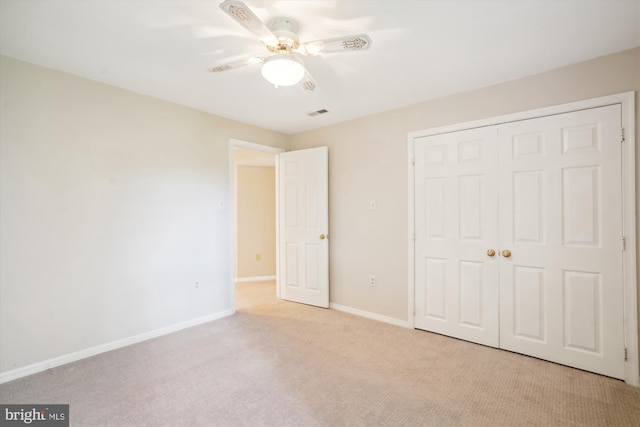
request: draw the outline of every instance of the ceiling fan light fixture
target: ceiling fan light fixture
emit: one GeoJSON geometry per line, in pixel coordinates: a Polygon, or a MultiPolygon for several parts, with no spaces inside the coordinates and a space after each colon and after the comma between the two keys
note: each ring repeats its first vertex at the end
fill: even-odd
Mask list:
{"type": "Polygon", "coordinates": [[[285,54],[280,54],[269,57],[265,60],[262,69],[262,74],[265,79],[276,86],[289,86],[297,83],[305,76],[305,69],[302,60],[293,55],[285,54]]]}

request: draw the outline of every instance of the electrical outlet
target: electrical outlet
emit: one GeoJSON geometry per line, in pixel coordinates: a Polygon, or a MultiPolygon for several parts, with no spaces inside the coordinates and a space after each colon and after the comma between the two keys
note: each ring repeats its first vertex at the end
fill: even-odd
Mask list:
{"type": "Polygon", "coordinates": [[[195,288],[198,289],[199,287],[199,283],[197,280],[195,283],[195,288]]]}
{"type": "Polygon", "coordinates": [[[370,281],[369,283],[371,287],[375,287],[376,285],[376,277],[374,276],[370,276],[370,281]]]}
{"type": "Polygon", "coordinates": [[[373,200],[370,200],[369,205],[370,210],[376,210],[377,208],[377,202],[374,198],[373,200]]]}

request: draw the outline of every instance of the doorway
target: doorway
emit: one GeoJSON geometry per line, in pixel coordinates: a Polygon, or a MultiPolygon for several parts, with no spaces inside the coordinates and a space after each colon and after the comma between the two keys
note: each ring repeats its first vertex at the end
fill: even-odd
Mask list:
{"type": "MultiPolygon", "coordinates": [[[[239,183],[237,162],[245,158],[243,166],[274,167],[273,182],[274,191],[266,200],[270,202],[274,200],[275,217],[271,220],[263,218],[260,208],[250,207],[252,218],[247,223],[253,226],[253,222],[261,222],[271,229],[264,233],[273,235],[272,223],[275,228],[275,254],[270,253],[269,258],[275,258],[275,279],[276,297],[295,302],[303,303],[325,308],[329,308],[328,197],[328,147],[320,147],[284,153],[282,149],[231,139],[229,149],[230,212],[229,244],[232,276],[230,280],[230,306],[233,313],[236,309],[236,278],[245,279],[253,283],[265,279],[274,281],[273,270],[265,274],[263,269],[259,276],[241,277],[247,272],[238,270],[240,256],[244,257],[242,261],[251,264],[262,261],[262,253],[249,245],[249,249],[240,249],[239,239],[245,237],[246,233],[238,231],[237,187],[239,183]]],[[[261,191],[249,187],[248,192],[254,196],[261,191]]],[[[262,178],[253,179],[254,185],[262,184],[262,178]]],[[[262,247],[271,252],[272,243],[262,247]]],[[[250,240],[261,241],[250,234],[250,240]]]]}
{"type": "Polygon", "coordinates": [[[278,148],[237,140],[231,140],[229,146],[229,163],[231,195],[230,207],[231,233],[230,241],[232,265],[231,296],[231,306],[233,311],[240,305],[253,304],[251,295],[263,295],[267,292],[277,296],[276,241],[276,180],[275,176],[277,154],[285,151],[278,148]],[[236,293],[242,288],[241,299],[238,299],[236,293]]]}

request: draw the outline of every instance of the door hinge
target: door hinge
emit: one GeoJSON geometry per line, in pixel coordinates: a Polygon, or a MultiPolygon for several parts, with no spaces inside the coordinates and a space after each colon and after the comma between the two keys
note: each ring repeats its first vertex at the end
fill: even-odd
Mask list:
{"type": "Polygon", "coordinates": [[[628,361],[628,351],[626,347],[624,349],[624,361],[628,361]]]}
{"type": "Polygon", "coordinates": [[[414,156],[411,160],[411,164],[414,165],[415,165],[415,158],[414,156]]]}
{"type": "Polygon", "coordinates": [[[625,251],[626,249],[626,241],[625,237],[622,237],[621,241],[622,251],[625,251]]]}
{"type": "Polygon", "coordinates": [[[626,142],[625,141],[625,130],[622,126],[622,128],[620,128],[620,139],[621,137],[620,143],[626,142]]]}
{"type": "Polygon", "coordinates": [[[415,233],[412,233],[412,240],[415,241],[415,233]]]}

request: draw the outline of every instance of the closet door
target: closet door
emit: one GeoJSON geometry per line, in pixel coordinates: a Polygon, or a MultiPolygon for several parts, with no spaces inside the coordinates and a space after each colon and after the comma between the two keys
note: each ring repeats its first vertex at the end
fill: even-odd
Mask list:
{"type": "Polygon", "coordinates": [[[624,378],[623,337],[622,217],[621,181],[620,105],[615,105],[500,125],[499,130],[500,184],[500,251],[508,251],[500,255],[500,347],[506,349],[618,378],[624,378]]]}
{"type": "Polygon", "coordinates": [[[493,127],[469,130],[417,139],[415,145],[415,297],[415,326],[419,328],[491,346],[498,347],[498,257],[486,254],[489,249],[497,250],[498,236],[497,129],[493,127]]]}

